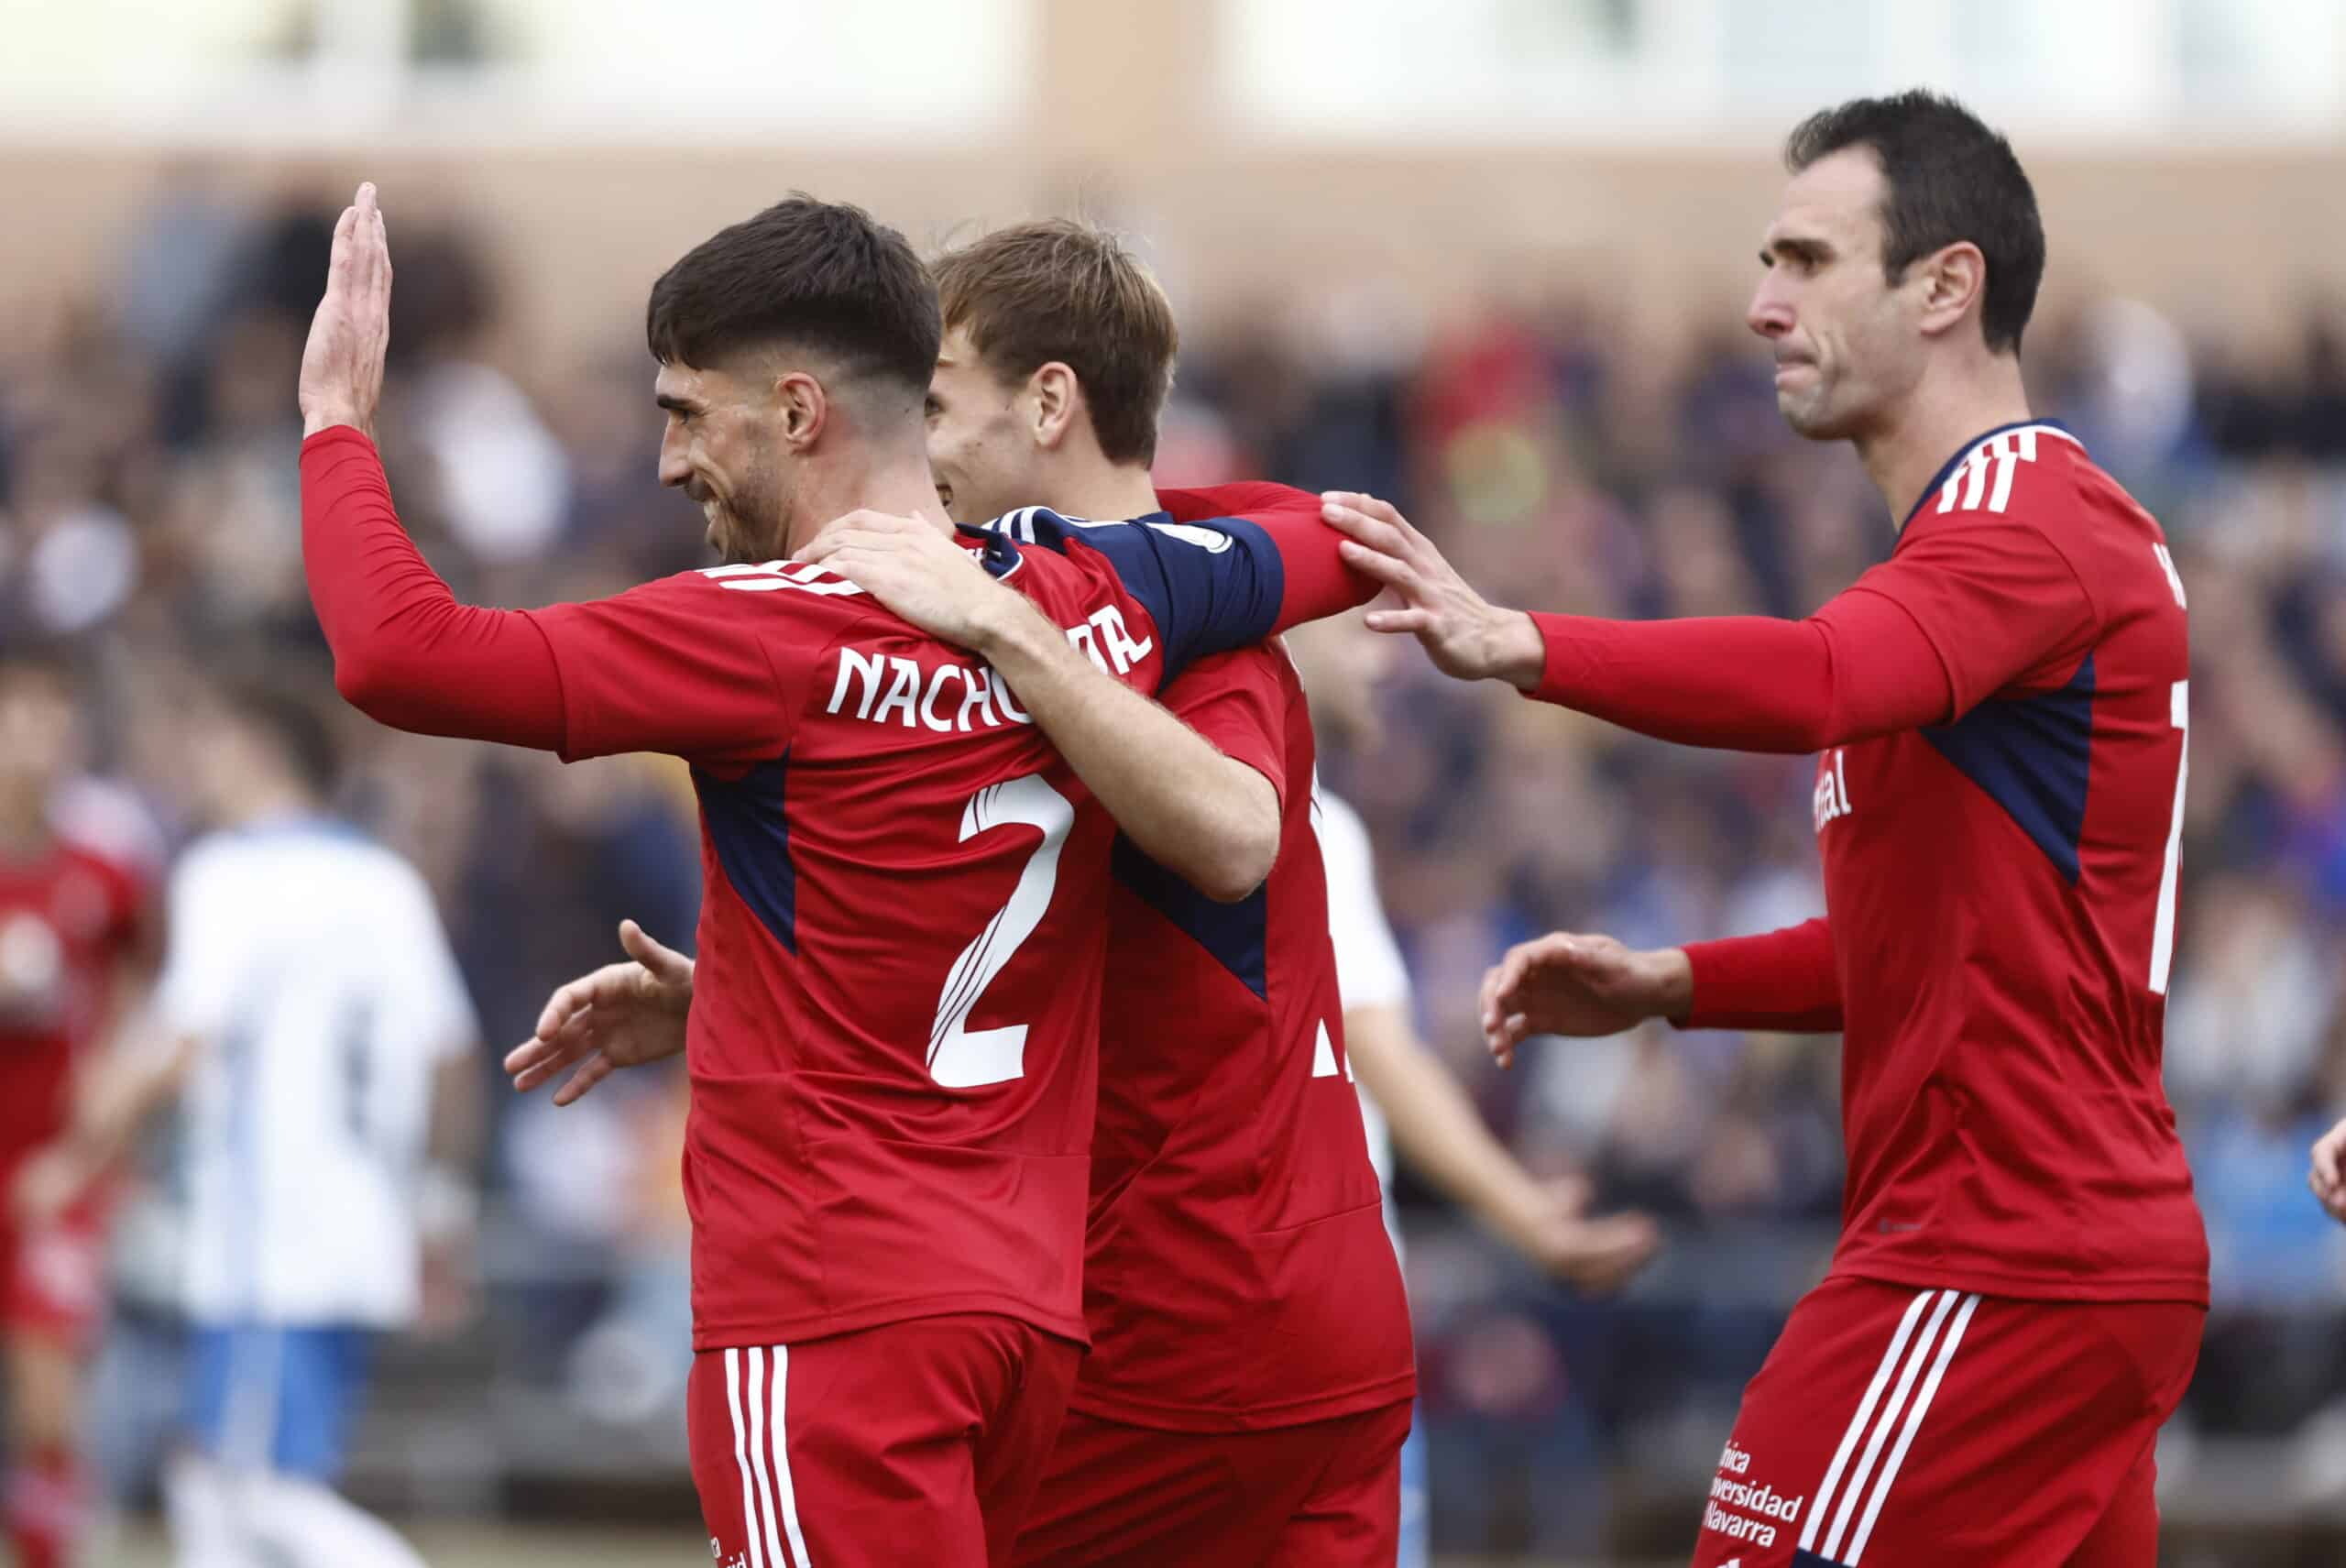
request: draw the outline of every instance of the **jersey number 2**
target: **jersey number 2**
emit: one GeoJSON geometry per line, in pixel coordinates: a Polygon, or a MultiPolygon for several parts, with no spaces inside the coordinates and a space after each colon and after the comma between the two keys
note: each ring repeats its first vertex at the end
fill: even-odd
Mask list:
{"type": "Polygon", "coordinates": [[[2152,992],[2165,996],[2168,989],[2176,923],[2180,840],[2183,827],[2187,771],[2187,680],[2173,683],[2171,696],[2171,725],[2182,732],[2170,831],[2165,849],[2164,866],[2156,910],[2149,987],[2152,992]]]}
{"type": "Polygon", "coordinates": [[[1042,839],[1029,856],[1009,900],[958,957],[947,977],[933,1024],[927,1063],[933,1080],[942,1087],[970,1088],[1020,1078],[1027,1027],[1023,1023],[971,1031],[966,1022],[981,995],[1039,925],[1054,893],[1062,846],[1074,819],[1074,806],[1039,774],[1028,774],[981,789],[967,802],[959,835],[962,842],[996,828],[1025,825],[1041,829],[1042,839]]]}

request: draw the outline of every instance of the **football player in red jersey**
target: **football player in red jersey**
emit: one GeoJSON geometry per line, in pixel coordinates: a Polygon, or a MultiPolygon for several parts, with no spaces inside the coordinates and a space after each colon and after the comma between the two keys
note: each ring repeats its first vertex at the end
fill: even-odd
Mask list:
{"type": "Polygon", "coordinates": [[[104,1303],[104,1197],[76,1140],[77,1103],[93,1053],[131,1011],[152,977],[154,946],[144,879],[58,834],[51,810],[76,758],[81,724],[69,665],[21,651],[0,656],[0,1342],[5,1343],[7,1412],[5,1497],[0,1503],[14,1559],[20,1568],[57,1568],[70,1560],[86,1507],[77,1442],[82,1367],[104,1303]]]}
{"type": "MultiPolygon", "coordinates": [[[[1299,678],[1283,648],[1262,644],[1196,663],[1165,691],[1170,710],[1279,792],[1278,853],[1266,883],[1218,888],[1122,842],[1116,850],[1083,1293],[1091,1345],[1014,1560],[1022,1565],[1245,1565],[1276,1562],[1389,1568],[1398,1549],[1400,1455],[1414,1384],[1408,1309],[1346,1061],[1320,847],[1311,818],[1312,735],[1299,678]]],[[[1149,472],[1178,335],[1157,282],[1113,236],[1080,224],[1047,222],[999,229],[936,264],[946,332],[928,398],[931,469],[956,518],[976,522],[1033,499],[1092,517],[1163,516],[1149,472]]],[[[610,1069],[675,1050],[691,965],[629,927],[622,937],[638,963],[608,967],[555,993],[534,1042],[508,1058],[519,1087],[532,1088],[574,1059],[586,1064],[569,1099],[610,1069]]],[[[829,530],[810,550],[929,630],[960,640],[962,616],[924,535],[829,530]]],[[[1166,490],[1161,501],[1189,514],[1196,497],[1166,490]]]]}
{"type": "Polygon", "coordinates": [[[726,563],[595,602],[520,613],[459,605],[400,530],[369,437],[388,329],[389,250],[371,185],[344,216],[301,372],[305,568],[345,695],[387,723],[586,755],[654,749],[690,760],[703,812],[706,894],[686,1051],[694,1089],[684,1174],[693,1220],[696,1362],[686,1411],[696,1480],[717,1555],[750,1566],[1003,1563],[1057,1428],[1084,1338],[1080,1276],[1111,854],[1118,828],[1202,885],[1231,891],[1264,876],[1277,835],[1258,826],[1274,791],[1145,696],[1193,662],[1364,598],[1312,509],[1184,527],[1082,523],[1032,507],[957,549],[927,472],[921,410],[939,336],[935,290],[904,239],[855,209],[795,196],[697,246],[655,284],[646,319],[667,424],[660,472],[700,502],[726,563]],[[837,571],[784,559],[828,521],[853,514],[830,538],[844,556],[893,562],[924,540],[986,661],[918,632],[837,571]]]}
{"type": "MultiPolygon", "coordinates": [[[[1283,647],[1268,644],[1198,664],[1168,689],[1168,706],[1233,756],[1248,759],[1280,789],[1282,833],[1269,880],[1240,903],[1219,902],[1126,842],[1116,855],[1084,1288],[1091,1346],[1016,1558],[1025,1568],[1296,1563],[1385,1568],[1397,1555],[1400,1451],[1415,1389],[1409,1317],[1345,1053],[1325,881],[1312,813],[1314,740],[1299,676],[1283,647]]],[[[1158,505],[1148,472],[1178,342],[1169,305],[1151,276],[1113,237],[1075,223],[1003,228],[935,263],[947,333],[929,400],[931,463],[959,517],[976,520],[1019,498],[1118,517],[1158,505]]]]}
{"type": "Polygon", "coordinates": [[[2185,593],[2158,526],[2063,428],[2030,416],[2017,355],[2045,256],[2034,191],[2008,143],[1949,99],[1913,93],[1840,105],[1804,121],[1786,145],[1792,178],[1760,248],[1766,271],[1747,320],[1774,348],[1780,409],[1804,437],[1851,441],[1901,526],[1892,557],[1804,621],[1747,618],[1630,623],[1501,610],[1484,602],[1396,512],[1364,497],[1332,497],[1330,516],[1362,543],[1345,553],[1405,600],[1370,625],[1418,635],[1439,665],[1686,744],[1821,754],[1814,794],[1828,915],[1784,931],[1653,952],[1562,933],[1516,948],[1485,981],[1484,1028],[1502,1060],[1532,1034],[1606,1035],[1658,1016],[1689,1026],[1841,1032],[1847,1174],[1843,1234],[1828,1277],[1799,1305],[1746,1397],[1705,1508],[1696,1563],[2132,1566],[2155,1559],[2154,1440],[2193,1373],[2208,1299],[2208,1245],[2160,1072],[2184,791],[2187,674],[2185,593]]]}

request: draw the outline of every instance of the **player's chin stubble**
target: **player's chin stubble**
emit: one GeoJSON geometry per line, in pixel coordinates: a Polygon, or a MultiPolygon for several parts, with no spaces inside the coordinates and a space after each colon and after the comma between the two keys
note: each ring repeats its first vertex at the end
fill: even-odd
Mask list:
{"type": "Polygon", "coordinates": [[[1849,432],[1842,428],[1844,422],[1836,419],[1833,409],[1819,389],[1806,396],[1779,394],[1780,413],[1789,427],[1798,435],[1812,441],[1832,441],[1845,438],[1849,432]]]}

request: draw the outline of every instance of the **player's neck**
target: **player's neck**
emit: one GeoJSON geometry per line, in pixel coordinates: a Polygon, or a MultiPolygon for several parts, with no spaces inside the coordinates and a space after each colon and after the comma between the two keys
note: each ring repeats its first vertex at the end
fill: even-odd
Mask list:
{"type": "Polygon", "coordinates": [[[2032,418],[2016,355],[1990,356],[1920,385],[1905,399],[1893,422],[1856,442],[1859,457],[1891,509],[1893,526],[1902,528],[1930,482],[1951,457],[1984,433],[2032,418]]]}
{"type": "Polygon", "coordinates": [[[1119,465],[1101,459],[1091,462],[1069,462],[1058,472],[1047,474],[1042,503],[1063,515],[1093,520],[1121,520],[1142,516],[1161,510],[1151,477],[1146,465],[1119,465]]]}
{"type": "Polygon", "coordinates": [[[947,533],[953,528],[938,499],[924,449],[846,460],[807,475],[796,496],[785,538],[785,554],[801,548],[832,520],[853,510],[867,510],[926,520],[947,533]]]}

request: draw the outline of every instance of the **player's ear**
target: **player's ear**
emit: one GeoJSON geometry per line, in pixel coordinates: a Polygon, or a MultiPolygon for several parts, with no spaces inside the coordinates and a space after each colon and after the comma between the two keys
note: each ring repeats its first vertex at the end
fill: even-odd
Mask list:
{"type": "Polygon", "coordinates": [[[779,434],[784,445],[794,453],[802,453],[816,444],[828,422],[828,401],[825,389],[817,378],[805,371],[792,371],[778,378],[774,389],[779,434]]]}
{"type": "Polygon", "coordinates": [[[1067,437],[1081,407],[1080,386],[1072,369],[1063,362],[1050,361],[1038,367],[1030,377],[1026,388],[1030,429],[1037,444],[1047,449],[1056,449],[1067,437]]]}
{"type": "Polygon", "coordinates": [[[1983,302],[1987,276],[1985,258],[1977,246],[1968,241],[1955,244],[1914,263],[1920,273],[1922,316],[1920,323],[1924,334],[1935,336],[1950,329],[1983,302]]]}

